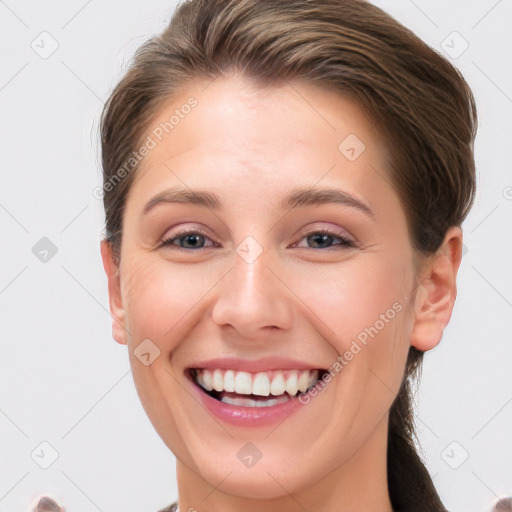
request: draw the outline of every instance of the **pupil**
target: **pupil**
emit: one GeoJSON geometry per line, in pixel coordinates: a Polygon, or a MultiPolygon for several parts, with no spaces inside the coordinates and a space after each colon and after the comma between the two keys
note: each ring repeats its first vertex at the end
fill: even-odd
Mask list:
{"type": "Polygon", "coordinates": [[[183,239],[183,246],[190,248],[196,248],[201,245],[201,240],[202,236],[201,235],[189,234],[191,235],[186,235],[183,239]]]}
{"type": "Polygon", "coordinates": [[[331,245],[332,241],[332,237],[328,234],[317,233],[317,234],[310,235],[308,238],[308,242],[314,247],[323,246],[323,247],[331,245]]]}

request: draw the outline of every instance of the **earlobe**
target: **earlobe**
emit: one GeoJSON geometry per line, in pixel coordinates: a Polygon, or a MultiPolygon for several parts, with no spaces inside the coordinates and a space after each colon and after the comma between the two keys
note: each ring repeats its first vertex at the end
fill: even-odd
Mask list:
{"type": "Polygon", "coordinates": [[[415,317],[410,342],[412,346],[422,351],[427,351],[436,347],[442,339],[443,332],[451,317],[456,297],[456,276],[461,261],[462,245],[462,230],[458,227],[453,227],[448,230],[443,243],[437,254],[433,256],[429,262],[416,291],[415,302],[415,317]]]}
{"type": "Polygon", "coordinates": [[[121,344],[127,344],[126,334],[126,330],[124,326],[125,317],[122,299],[120,283],[119,268],[112,251],[111,243],[106,240],[102,240],[100,247],[103,265],[108,281],[109,304],[112,320],[112,334],[115,341],[121,344]]]}

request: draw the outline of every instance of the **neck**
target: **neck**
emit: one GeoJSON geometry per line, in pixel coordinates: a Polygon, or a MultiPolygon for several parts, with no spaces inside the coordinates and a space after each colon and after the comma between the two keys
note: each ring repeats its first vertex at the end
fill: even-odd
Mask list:
{"type": "MultiPolygon", "coordinates": [[[[335,468],[316,482],[306,479],[293,488],[288,485],[286,489],[279,482],[280,478],[272,474],[271,468],[259,469],[264,472],[267,482],[265,489],[276,488],[273,498],[266,499],[244,496],[236,491],[233,481],[236,477],[236,468],[229,470],[215,482],[209,482],[201,476],[200,472],[177,459],[177,474],[180,512],[192,511],[209,512],[262,512],[296,512],[300,510],[331,512],[393,512],[388,492],[387,475],[387,443],[388,421],[387,415],[361,448],[351,458],[335,468]]],[[[257,465],[251,470],[256,471],[257,465]]]]}

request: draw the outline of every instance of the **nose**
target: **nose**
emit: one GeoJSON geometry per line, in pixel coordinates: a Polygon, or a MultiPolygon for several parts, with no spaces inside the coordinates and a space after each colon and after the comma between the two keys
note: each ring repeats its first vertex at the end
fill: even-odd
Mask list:
{"type": "Polygon", "coordinates": [[[292,297],[289,289],[279,275],[278,265],[273,264],[267,252],[263,251],[255,260],[245,258],[242,252],[236,254],[234,268],[219,282],[218,295],[212,311],[212,320],[221,327],[230,326],[241,336],[245,338],[260,338],[279,329],[290,329],[292,322],[292,297]]]}

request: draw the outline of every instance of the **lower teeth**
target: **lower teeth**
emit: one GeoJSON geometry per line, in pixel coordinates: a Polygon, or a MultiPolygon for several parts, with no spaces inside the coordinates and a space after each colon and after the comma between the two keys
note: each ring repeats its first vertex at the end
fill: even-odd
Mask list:
{"type": "Polygon", "coordinates": [[[220,400],[221,402],[233,405],[245,407],[269,407],[284,403],[290,400],[289,396],[285,394],[279,397],[266,400],[256,400],[249,398],[243,398],[223,396],[220,400]]]}

